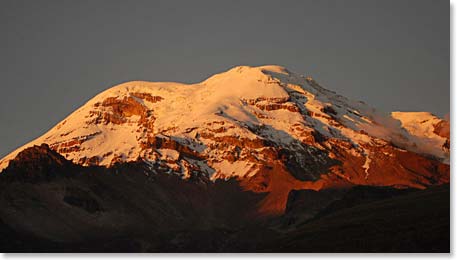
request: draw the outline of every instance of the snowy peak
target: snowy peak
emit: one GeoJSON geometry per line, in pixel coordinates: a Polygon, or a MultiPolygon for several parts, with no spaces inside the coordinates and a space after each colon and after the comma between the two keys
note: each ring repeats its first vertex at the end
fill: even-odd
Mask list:
{"type": "MultiPolygon", "coordinates": [[[[236,178],[250,181],[244,184],[249,190],[277,192],[275,196],[285,199],[286,194],[276,183],[287,183],[289,188],[301,188],[320,189],[331,183],[349,183],[383,185],[401,185],[421,187],[430,183],[430,172],[421,170],[430,161],[417,159],[422,156],[432,157],[447,162],[450,153],[443,148],[446,125],[429,115],[427,123],[421,123],[421,128],[414,128],[418,123],[415,118],[424,116],[401,113],[388,114],[380,112],[364,103],[350,100],[321,86],[315,79],[296,74],[281,66],[270,65],[258,67],[239,66],[213,76],[200,83],[192,84],[135,81],[127,82],[111,88],[96,96],[42,136],[11,153],[0,161],[0,169],[5,168],[18,153],[28,147],[45,143],[52,149],[78,165],[97,165],[109,167],[117,163],[136,161],[142,161],[153,169],[157,168],[188,178],[195,174],[202,174],[212,179],[236,178]],[[400,179],[387,177],[385,172],[390,166],[392,174],[417,168],[411,176],[403,172],[400,179]],[[406,157],[419,164],[398,169],[398,164],[407,161],[406,157]],[[281,180],[272,181],[273,175],[281,180]]],[[[266,208],[276,207],[268,204],[266,208]]]]}
{"type": "Polygon", "coordinates": [[[450,122],[440,118],[428,112],[392,112],[392,117],[400,121],[402,128],[408,132],[410,139],[414,140],[417,144],[416,150],[423,153],[430,154],[443,158],[445,162],[449,162],[450,144],[450,122]]]}
{"type": "Polygon", "coordinates": [[[265,98],[280,98],[287,99],[288,95],[282,86],[280,81],[274,78],[263,70],[258,67],[239,66],[231,69],[229,71],[215,75],[206,80],[201,83],[205,92],[210,92],[212,97],[215,98],[218,103],[224,103],[222,99],[227,99],[231,100],[236,99],[253,99],[262,97],[265,98]]]}
{"type": "Polygon", "coordinates": [[[434,115],[428,112],[392,112],[392,117],[400,121],[403,128],[405,129],[413,135],[418,137],[431,138],[441,137],[444,138],[449,138],[450,136],[449,122],[434,115]]]}
{"type": "MultiPolygon", "coordinates": [[[[302,136],[297,136],[296,128],[305,133],[318,132],[324,136],[344,139],[356,144],[360,142],[371,142],[369,136],[399,143],[401,147],[408,146],[407,134],[396,119],[405,120],[399,113],[394,113],[392,118],[387,115],[383,115],[361,102],[354,102],[322,87],[312,78],[299,76],[280,66],[270,65],[258,67],[239,66],[215,75],[200,83],[190,85],[167,82],[156,83],[136,81],[124,83],[104,91],[68,117],[43,136],[30,144],[49,143],[77,163],[88,164],[94,162],[105,166],[120,160],[135,160],[141,156],[141,147],[153,136],[160,134],[178,136],[188,140],[191,129],[212,128],[218,121],[230,126],[225,133],[236,136],[240,134],[247,138],[266,138],[276,142],[291,143],[294,138],[300,140],[302,136]],[[269,127],[291,134],[288,139],[283,135],[280,141],[272,132],[264,131],[260,136],[245,127],[269,127]]],[[[426,137],[418,135],[416,131],[413,135],[414,139],[426,137]]],[[[411,129],[410,125],[405,125],[405,129],[411,129]]]]}

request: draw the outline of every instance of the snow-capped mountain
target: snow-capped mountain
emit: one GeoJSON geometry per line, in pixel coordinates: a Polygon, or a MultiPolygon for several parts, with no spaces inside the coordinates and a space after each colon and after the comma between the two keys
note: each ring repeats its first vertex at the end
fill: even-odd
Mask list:
{"type": "Polygon", "coordinates": [[[156,168],[187,178],[197,173],[212,180],[236,178],[243,188],[256,192],[270,192],[260,207],[266,212],[283,212],[289,191],[293,189],[320,189],[358,184],[403,187],[421,187],[449,181],[449,123],[428,113],[395,112],[391,114],[383,113],[360,101],[352,101],[319,85],[313,78],[301,76],[279,66],[265,66],[257,67],[239,66],[195,84],[185,84],[169,82],[148,82],[136,81],[120,84],[97,95],[42,136],[11,153],[0,161],[0,169],[4,169],[17,154],[28,147],[45,143],[52,149],[78,165],[96,165],[109,167],[119,162],[144,161],[151,169],[156,168]]]}

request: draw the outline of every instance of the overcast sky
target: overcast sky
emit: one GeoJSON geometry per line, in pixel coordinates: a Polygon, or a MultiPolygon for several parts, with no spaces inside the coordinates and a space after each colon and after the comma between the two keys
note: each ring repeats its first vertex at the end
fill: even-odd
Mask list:
{"type": "Polygon", "coordinates": [[[444,0],[367,0],[229,1],[169,1],[127,1],[72,1],[35,1],[1,0],[0,5],[0,45],[1,91],[0,114],[0,156],[41,135],[96,94],[116,84],[130,80],[198,82],[213,74],[237,65],[278,64],[300,74],[313,76],[321,85],[353,99],[362,100],[383,111],[429,111],[442,117],[450,108],[449,63],[450,47],[449,2],[444,0]]]}

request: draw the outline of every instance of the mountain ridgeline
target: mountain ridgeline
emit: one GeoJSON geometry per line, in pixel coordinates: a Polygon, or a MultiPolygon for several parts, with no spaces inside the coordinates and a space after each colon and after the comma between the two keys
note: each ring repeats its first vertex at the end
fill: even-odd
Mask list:
{"type": "Polygon", "coordinates": [[[442,252],[449,250],[449,237],[444,232],[449,224],[449,181],[450,135],[449,122],[426,112],[403,112],[383,113],[360,101],[352,101],[319,85],[313,78],[301,76],[279,66],[248,67],[239,66],[195,84],[185,84],[169,82],[127,82],[106,90],[90,100],[42,136],[23,146],[0,160],[0,222],[0,232],[13,239],[2,241],[5,251],[64,251],[103,252],[111,251],[182,252],[226,252],[271,251],[318,252],[343,251],[372,252],[378,250],[393,252],[418,251],[442,252]],[[325,240],[331,240],[330,230],[343,237],[341,226],[349,225],[350,219],[338,223],[337,216],[354,216],[362,225],[350,227],[347,234],[356,237],[359,244],[339,240],[334,247],[326,246],[325,240]],[[437,214],[442,223],[433,225],[425,232],[420,229],[432,214],[437,214]],[[373,241],[367,237],[370,223],[380,228],[373,241]],[[420,209],[410,205],[411,200],[421,204],[423,215],[415,216],[420,209]],[[402,207],[398,216],[385,218],[392,210],[396,212],[397,207],[402,207]],[[373,210],[379,211],[379,216],[363,215],[373,210]],[[416,223],[404,222],[414,214],[416,223]],[[314,230],[315,238],[304,237],[314,230]],[[404,229],[409,231],[400,235],[393,235],[404,229]],[[436,231],[442,235],[424,234],[436,231]]]}

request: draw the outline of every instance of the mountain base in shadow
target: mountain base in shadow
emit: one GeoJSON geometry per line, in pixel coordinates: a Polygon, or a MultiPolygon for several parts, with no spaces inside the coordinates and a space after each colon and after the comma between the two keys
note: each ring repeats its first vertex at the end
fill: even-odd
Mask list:
{"type": "Polygon", "coordinates": [[[294,190],[289,193],[286,210],[281,216],[266,216],[259,213],[258,208],[266,194],[243,190],[235,179],[212,182],[202,176],[194,176],[188,179],[149,168],[142,163],[124,163],[111,168],[97,167],[82,167],[72,163],[45,147],[40,147],[12,162],[0,176],[0,251],[5,252],[324,252],[450,252],[450,185],[432,186],[426,190],[410,189],[397,189],[390,187],[358,186],[317,191],[307,190],[294,190]]]}

